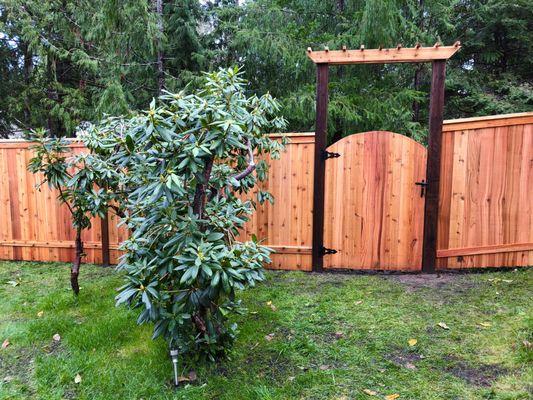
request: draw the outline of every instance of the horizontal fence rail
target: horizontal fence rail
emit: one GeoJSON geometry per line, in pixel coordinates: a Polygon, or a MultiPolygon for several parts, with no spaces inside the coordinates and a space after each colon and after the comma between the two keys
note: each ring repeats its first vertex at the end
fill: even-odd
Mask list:
{"type": "MultiPolygon", "coordinates": [[[[438,268],[445,269],[533,265],[533,123],[533,112],[445,121],[443,128],[437,250],[438,268]]],[[[69,262],[73,259],[75,234],[67,207],[59,205],[56,192],[43,185],[40,191],[35,188],[41,178],[27,171],[26,166],[31,157],[30,143],[18,140],[0,140],[0,259],[69,262]]],[[[311,270],[314,133],[290,133],[285,135],[290,140],[280,160],[267,160],[270,168],[268,180],[259,187],[274,194],[275,202],[258,205],[256,211],[239,236],[239,240],[246,240],[254,234],[275,251],[269,268],[282,269],[311,270]]],[[[102,244],[102,224],[98,217],[92,220],[92,228],[82,233],[87,263],[102,263],[104,250],[102,244]]],[[[127,229],[118,226],[118,217],[110,213],[108,222],[110,262],[116,263],[120,255],[119,246],[127,237],[127,229]]],[[[74,141],[70,146],[73,153],[86,151],[82,144],[74,141]]],[[[401,270],[408,269],[413,270],[412,266],[391,268],[401,270]]]]}

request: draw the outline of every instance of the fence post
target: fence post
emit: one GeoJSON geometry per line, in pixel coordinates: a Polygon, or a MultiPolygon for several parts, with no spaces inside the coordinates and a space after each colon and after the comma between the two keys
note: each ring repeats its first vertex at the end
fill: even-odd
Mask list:
{"type": "Polygon", "coordinates": [[[107,210],[105,216],[101,220],[101,241],[102,249],[101,247],[102,255],[102,262],[104,267],[108,267],[110,264],[110,259],[109,236],[109,230],[108,215],[107,210]]]}
{"type": "Polygon", "coordinates": [[[436,268],[436,263],[439,200],[440,168],[444,100],[445,80],[445,74],[446,60],[437,60],[432,62],[432,78],[430,98],[428,150],[426,173],[426,179],[427,185],[426,189],[424,215],[423,251],[422,258],[422,271],[428,273],[434,273],[436,268]]]}
{"type": "Polygon", "coordinates": [[[318,63],[317,68],[316,116],[315,137],[314,168],[313,207],[312,259],[312,270],[317,272],[323,270],[323,255],[324,207],[325,175],[325,164],[324,153],[326,149],[327,141],[327,124],[328,102],[328,82],[329,64],[325,63],[318,63]]]}

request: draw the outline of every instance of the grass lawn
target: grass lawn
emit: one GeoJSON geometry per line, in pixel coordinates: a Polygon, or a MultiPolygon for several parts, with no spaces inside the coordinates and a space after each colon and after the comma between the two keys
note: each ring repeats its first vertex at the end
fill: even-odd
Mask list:
{"type": "Polygon", "coordinates": [[[78,301],[69,292],[68,265],[0,261],[0,342],[9,341],[9,345],[0,350],[0,399],[286,399],[385,399],[387,395],[399,394],[399,399],[530,399],[533,392],[533,300],[533,269],[464,275],[422,276],[369,276],[270,272],[266,283],[241,295],[250,313],[237,318],[241,332],[230,358],[217,364],[184,367],[183,376],[193,367],[198,379],[175,391],[170,384],[172,370],[164,341],[151,341],[151,326],[136,326],[136,312],[114,307],[115,289],[122,284],[121,275],[110,269],[83,265],[80,279],[82,288],[78,301]],[[62,337],[58,342],[52,338],[56,333],[62,337]],[[75,383],[76,374],[81,376],[81,382],[75,383]],[[409,339],[416,339],[416,344],[410,346],[409,339]]]}

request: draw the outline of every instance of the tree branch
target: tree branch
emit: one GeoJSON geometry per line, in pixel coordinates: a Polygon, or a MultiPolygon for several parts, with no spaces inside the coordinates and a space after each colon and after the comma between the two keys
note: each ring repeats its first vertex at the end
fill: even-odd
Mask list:
{"type": "Polygon", "coordinates": [[[237,180],[241,180],[243,179],[254,171],[256,167],[254,160],[253,150],[251,144],[250,140],[248,138],[247,142],[248,152],[248,164],[246,168],[242,171],[230,177],[237,180]]]}

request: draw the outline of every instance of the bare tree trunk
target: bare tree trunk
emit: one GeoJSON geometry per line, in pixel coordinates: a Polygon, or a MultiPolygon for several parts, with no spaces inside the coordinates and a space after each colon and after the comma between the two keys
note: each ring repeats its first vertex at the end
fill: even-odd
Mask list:
{"type": "Polygon", "coordinates": [[[73,291],[75,295],[79,295],[79,286],[78,279],[81,262],[83,251],[83,244],[81,238],[81,229],[77,228],[76,234],[75,245],[75,257],[71,267],[71,286],[73,291]]]}
{"type": "MultiPolygon", "coordinates": [[[[413,87],[416,92],[420,89],[420,83],[423,70],[423,64],[419,63],[416,67],[414,76],[413,87]]],[[[424,31],[424,0],[419,0],[419,4],[418,27],[420,33],[424,31]]],[[[412,105],[413,115],[413,122],[419,122],[420,118],[420,103],[415,100],[412,105]]]]}
{"type": "MultiPolygon", "coordinates": [[[[330,145],[342,139],[344,135],[344,127],[342,119],[338,116],[334,116],[334,129],[332,139],[330,145]]],[[[345,0],[337,0],[336,3],[337,15],[341,15],[345,10],[345,0]]],[[[336,69],[336,75],[340,83],[344,75],[344,67],[340,64],[336,69]]]]}
{"type": "Polygon", "coordinates": [[[156,39],[157,59],[157,74],[158,88],[157,95],[161,95],[163,89],[165,85],[164,69],[163,60],[162,38],[164,33],[163,20],[163,0],[154,0],[155,6],[155,11],[157,15],[157,21],[158,35],[156,39]]]}
{"type": "MultiPolygon", "coordinates": [[[[27,43],[25,42],[21,45],[23,53],[24,60],[23,67],[23,76],[25,87],[28,88],[30,87],[30,78],[33,66],[32,54],[27,43]]],[[[30,126],[31,122],[30,105],[30,99],[27,93],[24,99],[24,122],[26,126],[30,126]]]]}
{"type": "Polygon", "coordinates": [[[50,105],[48,107],[48,113],[47,126],[51,136],[59,136],[59,130],[58,125],[56,120],[53,116],[51,112],[52,108],[53,108],[52,104],[56,103],[58,100],[57,88],[53,87],[57,84],[56,75],[56,70],[55,61],[51,55],[49,54],[47,58],[47,69],[48,79],[47,96],[50,101],[50,105]]]}
{"type": "MultiPolygon", "coordinates": [[[[414,83],[413,81],[414,90],[417,91],[420,89],[420,82],[422,73],[423,65],[424,64],[419,63],[416,68],[414,76],[414,83]]],[[[419,101],[415,100],[413,103],[412,107],[413,113],[413,122],[419,122],[420,116],[420,105],[419,101]]]]}

